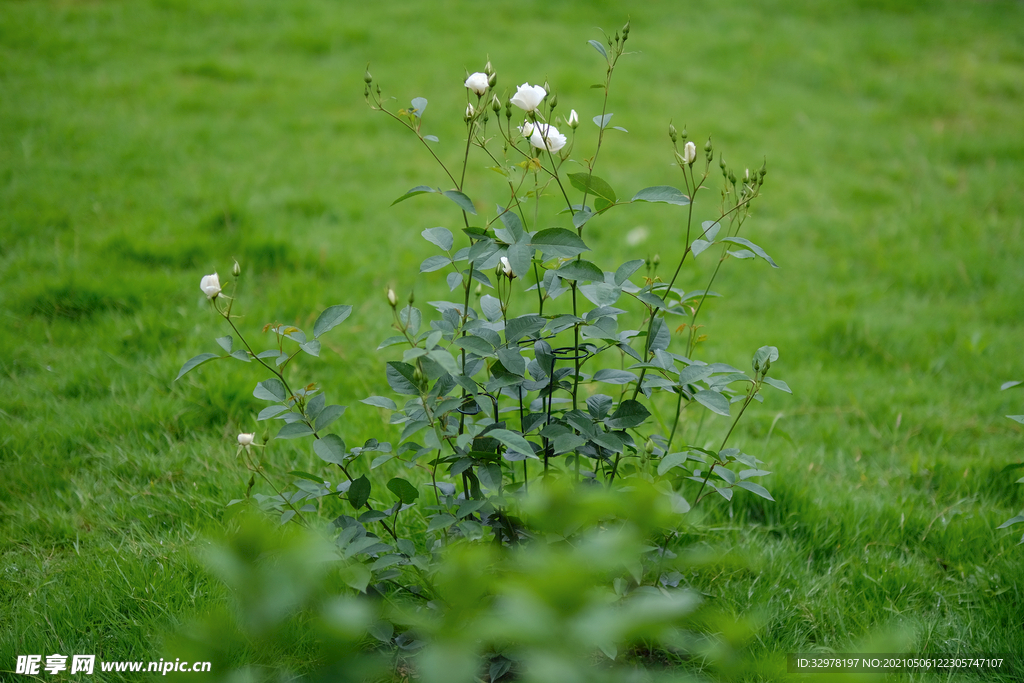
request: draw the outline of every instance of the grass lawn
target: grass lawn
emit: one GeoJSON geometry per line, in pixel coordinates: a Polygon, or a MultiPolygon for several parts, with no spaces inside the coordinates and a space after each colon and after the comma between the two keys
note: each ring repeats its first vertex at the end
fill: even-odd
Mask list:
{"type": "MultiPolygon", "coordinates": [[[[748,413],[735,444],[767,461],[774,504],[748,494],[709,502],[693,540],[733,558],[685,578],[726,613],[753,617],[757,627],[748,647],[760,681],[784,678],[786,652],[850,651],[885,633],[898,633],[874,651],[1024,654],[1024,576],[1019,528],[995,529],[1024,508],[1024,489],[1004,467],[1024,460],[1022,427],[1004,416],[1024,413],[1024,392],[998,388],[1024,376],[1024,4],[1007,0],[720,1],[613,3],[391,3],[155,0],[144,2],[0,1],[0,598],[0,678],[8,680],[18,654],[94,654],[105,660],[158,660],[163,634],[224,602],[224,592],[192,555],[220,525],[226,502],[243,494],[249,476],[235,459],[235,434],[256,429],[253,367],[212,363],[173,383],[180,365],[225,333],[198,288],[200,276],[241,262],[243,322],[255,336],[266,322],[310,325],[316,312],[337,302],[355,305],[352,319],[333,333],[320,362],[299,365],[295,377],[322,380],[332,402],[350,405],[340,429],[348,442],[396,433],[360,398],[388,392],[377,342],[388,335],[387,284],[424,302],[445,294],[442,278],[414,274],[431,249],[418,232],[451,221],[448,207],[422,197],[389,207],[409,187],[446,181],[412,137],[362,102],[364,67],[401,106],[417,95],[431,100],[424,119],[446,160],[460,158],[465,74],[492,60],[502,86],[549,81],[592,135],[604,65],[585,41],[632,20],[631,54],[620,63],[608,108],[630,133],[608,138],[600,168],[621,194],[676,180],[666,133],[669,119],[701,143],[710,135],[733,166],[769,167],[766,185],[746,233],[782,265],[734,261],[717,283],[700,357],[745,367],[756,347],[775,344],[782,355],[773,370],[795,393],[774,393],[748,413]]],[[[664,210],[625,207],[594,223],[588,239],[602,263],[648,257],[680,238],[664,210]],[[625,235],[642,225],[648,241],[630,247],[625,235]]],[[[279,472],[321,468],[306,441],[274,446],[279,472]]],[[[721,438],[725,419],[707,421],[701,438],[721,438]]],[[[696,289],[708,275],[698,267],[683,286],[696,289]]],[[[466,191],[491,203],[489,186],[466,191]]]]}

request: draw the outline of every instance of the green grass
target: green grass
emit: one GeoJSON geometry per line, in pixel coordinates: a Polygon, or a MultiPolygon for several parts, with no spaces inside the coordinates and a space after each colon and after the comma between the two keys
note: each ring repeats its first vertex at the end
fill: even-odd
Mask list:
{"type": "MultiPolygon", "coordinates": [[[[420,95],[430,99],[426,120],[447,160],[459,158],[464,70],[478,70],[489,54],[503,87],[548,79],[585,123],[599,111],[600,58],[584,41],[623,23],[625,6],[538,2],[363,5],[325,2],[20,2],[0,1],[0,586],[0,672],[12,669],[18,653],[93,653],[104,659],[159,659],[162,633],[223,603],[224,591],[190,558],[249,478],[234,459],[234,434],[253,427],[252,368],[213,364],[173,384],[179,366],[224,333],[201,299],[199,277],[239,260],[244,270],[242,305],[251,331],[273,321],[307,324],[327,304],[352,303],[356,312],[330,339],[325,363],[300,366],[350,409],[340,430],[349,443],[387,432],[376,411],[356,401],[386,390],[376,343],[388,334],[383,289],[389,283],[425,302],[444,294],[436,279],[412,275],[430,247],[417,236],[422,228],[451,223],[448,208],[428,197],[388,206],[412,185],[445,183],[415,142],[361,102],[364,66],[400,104],[420,95]]],[[[693,540],[747,559],[687,578],[726,612],[757,615],[762,625],[750,646],[766,680],[780,677],[784,653],[819,647],[842,651],[883,628],[909,628],[910,650],[1024,653],[1022,552],[1012,531],[994,528],[1024,507],[1024,491],[1002,467],[1021,460],[1022,429],[1003,416],[1023,412],[1024,394],[997,391],[1003,381],[1024,378],[1019,342],[1024,332],[1024,127],[1024,6],[1017,2],[646,2],[631,8],[633,50],[616,75],[609,108],[630,134],[609,139],[600,166],[620,194],[674,181],[665,131],[669,118],[699,141],[710,135],[732,165],[757,167],[766,156],[770,175],[748,232],[783,268],[734,261],[715,288],[726,296],[709,309],[703,357],[743,366],[762,343],[781,349],[774,373],[794,387],[793,397],[774,394],[748,416],[737,442],[769,463],[775,504],[746,495],[708,509],[709,528],[693,540]]],[[[624,208],[588,228],[599,263],[671,252],[677,226],[658,208],[624,208]],[[652,234],[645,246],[625,247],[624,233],[642,223],[652,234]]],[[[291,441],[274,451],[280,470],[318,468],[314,455],[291,441]]],[[[500,200],[493,186],[466,190],[483,202],[500,200]]]]}

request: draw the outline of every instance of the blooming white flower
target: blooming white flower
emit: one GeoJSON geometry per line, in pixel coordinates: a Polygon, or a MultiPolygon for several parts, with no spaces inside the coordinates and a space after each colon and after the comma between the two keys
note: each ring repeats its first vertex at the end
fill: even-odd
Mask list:
{"type": "Polygon", "coordinates": [[[524,138],[529,138],[532,134],[534,130],[534,123],[527,121],[523,125],[519,127],[519,131],[520,131],[524,138]]]}
{"type": "Polygon", "coordinates": [[[541,149],[545,149],[553,153],[557,152],[565,146],[567,139],[565,135],[559,133],[557,129],[549,124],[537,124],[534,128],[530,140],[531,146],[541,149]]]}
{"type": "Polygon", "coordinates": [[[506,276],[511,278],[514,274],[508,258],[503,255],[500,259],[501,268],[503,272],[506,276]]]}
{"type": "Polygon", "coordinates": [[[221,292],[221,287],[218,275],[215,271],[215,273],[203,276],[200,285],[201,289],[206,296],[210,299],[216,298],[221,292]]]}
{"type": "Polygon", "coordinates": [[[579,120],[577,112],[572,108],[568,120],[568,125],[573,129],[577,128],[579,124],[579,120]]]}
{"type": "Polygon", "coordinates": [[[477,72],[470,75],[466,80],[464,85],[478,96],[484,95],[488,88],[488,77],[487,73],[477,72]]]}
{"type": "Polygon", "coordinates": [[[684,148],[683,159],[686,164],[693,164],[696,156],[696,148],[694,142],[690,141],[685,144],[684,148]]]}
{"type": "Polygon", "coordinates": [[[250,446],[254,441],[255,437],[255,433],[240,433],[237,438],[239,445],[244,446],[250,446]]]}
{"type": "Polygon", "coordinates": [[[532,86],[525,82],[522,86],[518,86],[516,94],[510,100],[512,104],[528,112],[532,112],[536,110],[547,94],[546,90],[541,86],[532,86]]]}

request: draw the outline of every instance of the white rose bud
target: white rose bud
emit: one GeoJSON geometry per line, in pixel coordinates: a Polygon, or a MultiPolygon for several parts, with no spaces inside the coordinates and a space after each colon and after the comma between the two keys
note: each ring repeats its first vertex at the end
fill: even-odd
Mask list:
{"type": "Polygon", "coordinates": [[[579,124],[579,120],[577,112],[573,109],[570,113],[568,121],[568,125],[573,129],[577,128],[579,124]]]}
{"type": "Polygon", "coordinates": [[[466,80],[464,85],[478,96],[484,95],[488,88],[488,77],[487,73],[477,72],[470,75],[466,80]]]}
{"type": "Polygon", "coordinates": [[[465,117],[467,121],[473,118],[475,113],[473,105],[470,103],[468,103],[466,108],[465,117]]]}
{"type": "Polygon", "coordinates": [[[255,433],[240,433],[237,438],[239,445],[244,446],[250,446],[254,441],[255,437],[255,433]]]}
{"type": "Polygon", "coordinates": [[[529,138],[532,134],[534,130],[534,124],[528,121],[522,125],[519,129],[524,138],[529,138]]]}
{"type": "Polygon", "coordinates": [[[217,272],[212,274],[203,276],[200,285],[201,289],[208,299],[214,299],[222,292],[217,272]]]}
{"type": "Polygon", "coordinates": [[[388,302],[389,302],[390,306],[395,307],[397,304],[397,298],[396,294],[393,289],[389,287],[386,294],[388,302]]]}
{"type": "Polygon", "coordinates": [[[555,127],[548,124],[537,124],[534,129],[530,138],[530,142],[532,146],[540,149],[545,149],[553,153],[557,152],[565,146],[567,139],[565,135],[559,133],[555,127]]]}
{"type": "Polygon", "coordinates": [[[509,261],[507,257],[501,256],[500,261],[502,270],[505,275],[510,278],[515,277],[509,261]]]}
{"type": "Polygon", "coordinates": [[[694,162],[696,157],[696,148],[694,142],[690,141],[685,144],[684,148],[683,157],[685,163],[691,166],[694,162]]]}
{"type": "Polygon", "coordinates": [[[522,86],[518,86],[516,94],[510,100],[512,104],[528,112],[532,112],[536,110],[547,94],[545,88],[541,86],[532,86],[525,82],[522,86]]]}

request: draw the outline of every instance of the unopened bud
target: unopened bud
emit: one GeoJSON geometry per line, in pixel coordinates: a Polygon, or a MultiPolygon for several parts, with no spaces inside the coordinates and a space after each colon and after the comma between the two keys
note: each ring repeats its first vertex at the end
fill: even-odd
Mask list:
{"type": "Polygon", "coordinates": [[[720,155],[720,160],[719,164],[721,169],[724,171],[726,168],[726,163],[724,159],[724,155],[720,155]]]}
{"type": "Polygon", "coordinates": [[[494,69],[489,59],[486,64],[483,72],[490,76],[494,73],[494,69]]]}
{"type": "Polygon", "coordinates": [[[737,180],[735,175],[733,171],[731,169],[728,173],[728,178],[730,182],[734,185],[735,185],[737,180]]]}
{"type": "Polygon", "coordinates": [[[237,278],[241,275],[241,270],[240,265],[236,260],[234,263],[232,273],[233,271],[233,276],[237,278]]]}
{"type": "Polygon", "coordinates": [[[623,36],[623,40],[625,40],[629,33],[630,29],[630,21],[627,20],[626,24],[623,26],[622,30],[623,36]]]}
{"type": "Polygon", "coordinates": [[[546,80],[543,86],[547,96],[551,94],[551,89],[549,84],[546,80]]]}
{"type": "Polygon", "coordinates": [[[410,291],[410,293],[408,299],[408,304],[411,306],[414,302],[414,292],[410,291]]]}
{"type": "Polygon", "coordinates": [[[654,453],[655,449],[655,443],[652,438],[648,438],[645,443],[644,447],[645,451],[648,455],[654,453]]]}
{"type": "Polygon", "coordinates": [[[660,264],[660,254],[656,253],[652,258],[652,264],[656,266],[660,264]]]}
{"type": "Polygon", "coordinates": [[[767,172],[766,163],[766,158],[762,166],[759,170],[758,172],[761,178],[763,179],[767,172]]]}
{"type": "Polygon", "coordinates": [[[492,90],[496,85],[497,81],[497,77],[496,73],[491,73],[488,78],[488,85],[492,90]]]}
{"type": "Polygon", "coordinates": [[[673,124],[670,123],[669,128],[669,134],[670,138],[673,143],[677,142],[678,136],[677,131],[673,124]]]}
{"type": "Polygon", "coordinates": [[[552,111],[557,105],[557,94],[555,94],[550,96],[549,100],[548,100],[550,108],[552,111]]]}
{"type": "Polygon", "coordinates": [[[515,276],[513,270],[507,257],[503,256],[500,259],[500,268],[505,276],[512,280],[515,276]]]}
{"type": "Polygon", "coordinates": [[[364,82],[367,84],[371,84],[373,79],[367,67],[367,69],[364,74],[364,82]]]}
{"type": "Polygon", "coordinates": [[[512,115],[512,105],[509,99],[505,104],[505,114],[507,119],[511,119],[512,115]]]}
{"type": "Polygon", "coordinates": [[[579,123],[579,118],[577,112],[572,108],[568,120],[568,125],[574,130],[578,127],[579,123]]]}
{"type": "Polygon", "coordinates": [[[615,37],[615,41],[617,44],[620,40],[620,35],[618,31],[616,31],[615,37]]]}
{"type": "Polygon", "coordinates": [[[691,166],[694,162],[696,157],[696,149],[695,144],[691,141],[687,141],[684,147],[683,156],[684,163],[691,166]]]}
{"type": "Polygon", "coordinates": [[[497,96],[493,94],[492,101],[492,110],[497,114],[501,109],[501,103],[497,96]]]}
{"type": "Polygon", "coordinates": [[[465,113],[465,119],[467,122],[471,120],[475,113],[472,103],[468,103],[465,113]]]}
{"type": "Polygon", "coordinates": [[[393,289],[389,287],[387,290],[386,294],[389,304],[392,308],[396,307],[397,303],[397,298],[396,294],[393,289]]]}
{"type": "Polygon", "coordinates": [[[478,283],[475,289],[475,294],[479,297],[482,293],[482,284],[478,283]]]}

